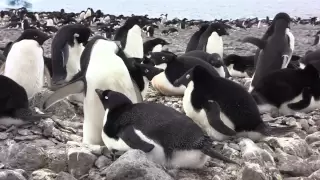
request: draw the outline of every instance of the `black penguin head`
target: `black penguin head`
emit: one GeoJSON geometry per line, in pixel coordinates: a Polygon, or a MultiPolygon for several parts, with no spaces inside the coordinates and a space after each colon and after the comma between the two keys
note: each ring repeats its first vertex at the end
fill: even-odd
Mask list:
{"type": "Polygon", "coordinates": [[[151,66],[155,66],[154,62],[149,58],[145,56],[142,62],[142,64],[151,65],[151,66]]]}
{"type": "Polygon", "coordinates": [[[209,24],[208,23],[204,23],[199,26],[199,31],[202,32],[206,31],[206,30],[209,26],[209,24]]]}
{"type": "Polygon", "coordinates": [[[164,63],[166,64],[172,61],[177,58],[177,54],[176,56],[174,53],[166,51],[161,51],[163,52],[155,52],[151,53],[151,57],[150,58],[154,63],[156,65],[164,64],[164,63]]]}
{"type": "Polygon", "coordinates": [[[208,62],[213,66],[217,68],[220,68],[223,64],[222,60],[219,54],[215,53],[214,53],[209,56],[208,57],[207,62],[208,62]]]}
{"type": "Polygon", "coordinates": [[[198,66],[196,66],[190,69],[183,75],[178,79],[174,81],[173,85],[177,87],[181,86],[182,85],[186,86],[187,88],[187,86],[189,83],[189,82],[193,80],[194,69],[198,66]]]}
{"type": "Polygon", "coordinates": [[[34,40],[38,42],[40,44],[38,45],[43,45],[44,42],[50,38],[50,36],[45,33],[40,31],[41,30],[33,29],[28,29],[24,31],[16,41],[16,42],[20,42],[19,41],[28,39],[29,40],[34,40]]]}
{"type": "Polygon", "coordinates": [[[157,44],[165,45],[169,45],[171,43],[169,43],[163,39],[159,38],[157,38],[153,39],[154,43],[157,44]]]}
{"type": "Polygon", "coordinates": [[[150,82],[153,78],[153,77],[161,73],[162,71],[163,73],[163,69],[157,68],[151,65],[145,64],[135,63],[135,66],[139,69],[143,76],[147,78],[150,82]]]}
{"type": "Polygon", "coordinates": [[[105,110],[107,109],[111,110],[117,108],[123,107],[123,106],[132,104],[132,101],[127,97],[123,94],[115,91],[110,90],[106,90],[96,89],[95,90],[101,102],[102,103],[105,110]]]}
{"type": "Polygon", "coordinates": [[[213,32],[217,32],[219,36],[228,35],[229,35],[225,28],[223,24],[219,23],[212,23],[211,25],[210,23],[210,28],[213,29],[213,32]]]}
{"type": "Polygon", "coordinates": [[[147,19],[145,17],[141,16],[133,16],[129,18],[128,18],[124,25],[124,27],[128,28],[126,29],[131,29],[134,25],[138,25],[141,28],[143,28],[143,26],[147,25],[147,19]]]}
{"type": "Polygon", "coordinates": [[[240,61],[241,61],[241,56],[235,54],[232,54],[228,55],[228,56],[224,58],[224,62],[226,66],[228,66],[235,63],[235,62],[240,61]]]}
{"type": "Polygon", "coordinates": [[[66,25],[70,27],[70,32],[71,34],[69,35],[73,36],[72,42],[69,43],[72,44],[73,44],[73,39],[75,39],[79,44],[82,43],[83,45],[87,45],[85,44],[87,43],[90,36],[92,32],[91,29],[83,25],[79,24],[76,24],[72,25],[66,25]]]}

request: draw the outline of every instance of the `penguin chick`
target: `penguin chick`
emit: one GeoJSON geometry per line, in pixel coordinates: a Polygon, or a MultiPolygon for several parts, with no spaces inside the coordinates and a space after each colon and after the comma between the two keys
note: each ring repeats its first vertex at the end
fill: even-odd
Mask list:
{"type": "Polygon", "coordinates": [[[174,83],[175,86],[179,86],[183,85],[187,87],[184,94],[183,101],[183,108],[188,117],[194,120],[208,135],[217,140],[225,140],[234,135],[245,136],[253,140],[258,140],[265,136],[273,135],[277,133],[284,133],[293,129],[292,127],[270,127],[262,121],[258,108],[252,96],[240,85],[230,80],[213,75],[207,69],[200,66],[196,66],[189,70],[174,83]]]}
{"type": "Polygon", "coordinates": [[[179,112],[171,108],[161,104],[153,103],[140,103],[134,104],[124,95],[118,92],[107,90],[95,89],[104,107],[105,111],[102,136],[103,141],[109,150],[113,150],[126,151],[130,149],[138,149],[144,151],[149,159],[157,163],[168,167],[179,168],[202,168],[208,159],[208,156],[222,160],[231,163],[237,163],[223,156],[212,149],[212,141],[209,137],[205,136],[201,129],[186,116],[179,112]]]}
{"type": "Polygon", "coordinates": [[[14,125],[18,126],[34,122],[39,120],[42,118],[46,118],[50,117],[50,115],[44,114],[33,114],[29,107],[27,94],[24,88],[13,80],[5,76],[1,75],[0,76],[0,87],[1,85],[0,92],[0,124],[5,126],[9,126],[14,125]]]}

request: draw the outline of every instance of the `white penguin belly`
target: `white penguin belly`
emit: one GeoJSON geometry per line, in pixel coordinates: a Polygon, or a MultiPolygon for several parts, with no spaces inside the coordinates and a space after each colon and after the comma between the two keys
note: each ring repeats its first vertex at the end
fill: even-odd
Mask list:
{"type": "Polygon", "coordinates": [[[216,68],[214,67],[216,71],[217,71],[220,76],[221,77],[225,77],[225,73],[226,74],[223,66],[220,66],[222,67],[216,68]]]}
{"type": "Polygon", "coordinates": [[[238,71],[233,68],[234,66],[235,65],[231,64],[226,68],[228,68],[229,74],[233,77],[250,78],[250,76],[246,73],[248,72],[244,72],[238,71]]]}
{"type": "MultiPolygon", "coordinates": [[[[203,131],[207,133],[207,135],[215,139],[216,140],[220,141],[228,139],[229,136],[227,136],[221,133],[216,130],[209,124],[206,113],[205,113],[204,109],[202,109],[198,112],[194,109],[190,101],[191,97],[191,94],[193,90],[193,82],[190,82],[186,90],[185,91],[183,99],[183,108],[187,116],[191,118],[203,131]]],[[[229,127],[229,128],[234,130],[235,129],[234,125],[230,120],[224,113],[220,112],[220,117],[224,124],[229,127]]]]}
{"type": "Polygon", "coordinates": [[[114,44],[112,41],[98,40],[92,50],[89,65],[86,74],[87,88],[87,92],[86,96],[84,100],[84,113],[83,136],[83,142],[91,144],[99,144],[102,142],[101,131],[102,133],[104,110],[102,104],[95,91],[98,88],[103,90],[107,90],[107,89],[119,92],[127,96],[133,103],[137,103],[137,98],[130,75],[124,63],[121,58],[116,55],[113,51],[108,49],[110,47],[110,43],[114,44]]]}
{"type": "Polygon", "coordinates": [[[33,97],[37,93],[41,91],[44,83],[44,68],[43,51],[36,41],[32,40],[23,40],[19,42],[14,43],[7,57],[5,66],[4,75],[12,79],[25,88],[29,99],[33,97]]]}
{"type": "Polygon", "coordinates": [[[157,75],[153,78],[151,82],[152,82],[153,87],[160,92],[165,95],[171,96],[176,95],[183,95],[184,92],[186,88],[182,85],[178,87],[173,86],[167,78],[163,71],[161,73],[157,75]]]}
{"type": "Polygon", "coordinates": [[[75,40],[74,45],[73,47],[72,47],[68,45],[69,53],[68,61],[66,65],[67,76],[66,77],[66,81],[70,81],[75,74],[79,72],[81,68],[80,65],[80,58],[82,53],[84,49],[84,47],[81,42],[79,45],[75,40]]]}
{"type": "Polygon", "coordinates": [[[217,34],[216,32],[212,32],[211,36],[209,36],[206,47],[206,52],[212,54],[212,53],[216,53],[220,55],[221,58],[223,58],[223,42],[222,37],[217,34]]]}
{"type": "Polygon", "coordinates": [[[291,100],[284,103],[280,106],[279,111],[281,114],[286,115],[292,115],[296,112],[308,113],[309,112],[318,108],[320,108],[320,101],[316,101],[312,96],[311,99],[310,103],[306,108],[299,110],[293,110],[288,107],[288,104],[293,103],[300,102],[298,101],[302,100],[302,93],[296,97],[291,100]]]}
{"type": "Polygon", "coordinates": [[[124,50],[125,53],[127,57],[139,58],[143,58],[143,41],[141,33],[141,29],[138,25],[134,25],[130,30],[129,28],[127,35],[126,44],[124,50]]]}
{"type": "Polygon", "coordinates": [[[156,45],[152,50],[152,52],[161,52],[162,51],[162,47],[164,47],[160,44],[156,45]]]}

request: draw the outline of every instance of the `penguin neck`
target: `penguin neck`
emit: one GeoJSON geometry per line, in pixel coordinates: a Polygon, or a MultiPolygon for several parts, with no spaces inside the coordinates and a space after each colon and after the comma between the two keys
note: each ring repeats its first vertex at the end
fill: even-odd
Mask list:
{"type": "Polygon", "coordinates": [[[168,63],[167,62],[167,67],[164,72],[166,76],[169,81],[169,82],[173,84],[176,79],[178,79],[186,73],[191,67],[190,67],[182,62],[176,59],[174,60],[173,60],[168,63]]]}
{"type": "Polygon", "coordinates": [[[202,106],[202,99],[201,95],[202,95],[198,88],[197,89],[193,80],[191,80],[188,84],[184,94],[185,94],[186,98],[189,98],[190,100],[190,102],[194,110],[199,111],[201,110],[202,106]]]}

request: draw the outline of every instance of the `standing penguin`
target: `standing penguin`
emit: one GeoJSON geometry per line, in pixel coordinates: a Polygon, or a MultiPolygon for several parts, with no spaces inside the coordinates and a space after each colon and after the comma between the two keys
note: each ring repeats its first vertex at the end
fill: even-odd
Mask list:
{"type": "Polygon", "coordinates": [[[131,100],[121,93],[110,90],[95,89],[105,110],[103,129],[102,134],[103,140],[108,149],[115,150],[126,151],[130,149],[138,149],[144,151],[149,159],[161,165],[174,168],[202,168],[208,160],[208,156],[214,158],[220,159],[229,163],[237,163],[225,157],[212,149],[212,141],[209,137],[205,136],[202,130],[187,117],[181,113],[173,109],[162,104],[152,103],[140,103],[134,104],[131,100]]]}
{"type": "Polygon", "coordinates": [[[86,19],[92,16],[93,14],[94,16],[94,12],[92,8],[87,8],[87,10],[84,16],[84,19],[86,19]]]}
{"type": "Polygon", "coordinates": [[[195,66],[173,83],[177,86],[182,85],[187,87],[184,94],[183,101],[183,108],[187,115],[189,117],[205,131],[208,135],[217,140],[224,140],[231,136],[238,134],[242,136],[246,136],[253,140],[257,140],[266,135],[271,135],[275,133],[284,133],[292,129],[294,127],[270,127],[262,121],[258,108],[252,96],[240,85],[230,80],[216,76],[213,76],[211,72],[207,69],[200,66],[195,66]]]}
{"type": "Polygon", "coordinates": [[[150,52],[161,52],[163,47],[163,46],[171,44],[166,41],[160,38],[154,38],[156,39],[149,40],[145,42],[144,43],[143,45],[144,55],[146,55],[150,52]]]}
{"type": "Polygon", "coordinates": [[[312,46],[314,46],[320,44],[319,41],[320,43],[320,31],[318,31],[314,37],[315,37],[315,38],[314,42],[312,46]]]}
{"type": "Polygon", "coordinates": [[[54,38],[52,42],[51,48],[52,64],[53,77],[52,78],[52,87],[54,90],[54,86],[57,86],[69,81],[74,75],[80,71],[80,57],[84,48],[84,46],[87,42],[90,36],[91,30],[83,25],[79,24],[74,24],[72,25],[67,25],[62,27],[57,33],[54,38]]]}
{"type": "Polygon", "coordinates": [[[29,108],[28,97],[26,92],[24,88],[10,78],[2,75],[0,75],[0,87],[1,85],[0,94],[0,124],[5,126],[9,126],[13,125],[17,126],[22,125],[36,121],[42,118],[46,118],[50,117],[49,115],[41,114],[33,114],[32,110],[30,109],[29,108]]]}
{"type": "Polygon", "coordinates": [[[184,18],[180,23],[180,27],[181,29],[185,29],[186,27],[186,20],[188,19],[184,18]]]}
{"type": "Polygon", "coordinates": [[[288,38],[287,33],[289,30],[290,18],[285,16],[284,18],[277,19],[274,26],[274,31],[272,35],[266,40],[264,40],[252,37],[248,37],[243,40],[243,42],[248,42],[253,44],[257,46],[260,50],[256,66],[256,68],[249,90],[250,93],[260,80],[266,75],[273,71],[278,70],[282,68],[286,68],[288,65],[291,59],[293,51],[293,47],[292,47],[294,43],[288,38]]]}
{"type": "Polygon", "coordinates": [[[138,58],[142,59],[144,54],[143,53],[143,41],[141,33],[142,32],[141,28],[146,24],[146,19],[142,16],[134,16],[129,18],[128,18],[124,25],[123,26],[119,28],[114,37],[115,42],[116,41],[120,41],[121,43],[121,47],[123,48],[125,53],[127,57],[138,58]]]}
{"type": "MultiPolygon", "coordinates": [[[[84,110],[83,139],[83,143],[94,144],[101,144],[102,142],[101,136],[104,112],[103,107],[98,97],[95,92],[95,88],[105,88],[114,90],[125,94],[133,103],[142,102],[141,93],[134,85],[131,76],[134,80],[135,72],[132,70],[134,61],[132,59],[122,58],[116,54],[124,54],[123,52],[119,53],[121,50],[115,42],[107,40],[101,37],[95,37],[89,41],[84,50],[81,56],[81,69],[79,73],[75,75],[73,79],[69,83],[53,93],[43,104],[43,108],[46,109],[63,98],[71,94],[82,93],[84,94],[83,108],[84,110]]],[[[135,79],[136,83],[139,80],[135,79]]]]}
{"type": "Polygon", "coordinates": [[[19,84],[24,87],[27,93],[28,98],[30,99],[37,93],[41,91],[44,83],[44,72],[45,68],[44,66],[43,51],[42,46],[44,42],[50,38],[47,34],[35,29],[29,29],[24,31],[18,39],[13,43],[6,59],[5,66],[4,75],[12,79],[19,84]]]}
{"type": "Polygon", "coordinates": [[[209,24],[202,24],[199,29],[199,30],[194,33],[191,37],[187,45],[186,51],[185,51],[186,53],[190,51],[196,50],[201,36],[206,30],[208,28],[209,24]]]}
{"type": "Polygon", "coordinates": [[[202,50],[210,54],[215,53],[219,54],[222,59],[223,57],[223,43],[222,36],[225,35],[229,35],[225,28],[222,24],[218,23],[213,23],[209,25],[209,26],[206,30],[201,36],[198,43],[197,50],[202,50]]]}

